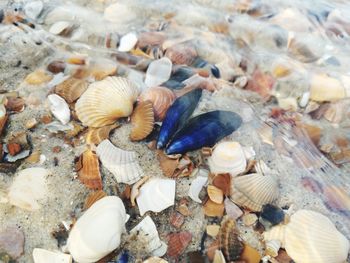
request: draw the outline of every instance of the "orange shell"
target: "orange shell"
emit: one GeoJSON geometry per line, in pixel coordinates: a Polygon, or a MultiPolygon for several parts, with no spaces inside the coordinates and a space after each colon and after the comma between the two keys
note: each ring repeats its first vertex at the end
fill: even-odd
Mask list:
{"type": "Polygon", "coordinates": [[[224,194],[225,195],[229,195],[230,193],[231,182],[231,178],[230,174],[226,173],[227,174],[220,174],[216,175],[213,179],[212,185],[222,190],[224,194]]]}
{"type": "Polygon", "coordinates": [[[194,61],[197,56],[197,52],[196,52],[195,48],[188,44],[177,44],[179,45],[174,45],[170,47],[166,50],[165,55],[167,57],[171,60],[173,64],[183,65],[183,64],[187,65],[191,65],[194,61]]]}
{"type": "Polygon", "coordinates": [[[204,210],[204,214],[207,216],[212,217],[221,217],[223,216],[225,207],[223,203],[219,204],[218,204],[214,202],[209,199],[208,199],[204,206],[203,205],[204,210]]]}
{"type": "Polygon", "coordinates": [[[170,221],[171,225],[175,227],[176,228],[180,228],[184,222],[184,217],[181,213],[177,212],[173,212],[170,217],[170,221]]]}
{"type": "Polygon", "coordinates": [[[86,210],[92,206],[95,202],[101,199],[107,195],[104,191],[100,190],[93,192],[88,195],[85,201],[84,205],[84,209],[86,210]]]}
{"type": "Polygon", "coordinates": [[[190,232],[186,231],[181,231],[183,232],[176,233],[172,233],[168,235],[168,247],[167,254],[169,257],[176,258],[183,254],[183,253],[191,241],[192,239],[192,235],[190,232]]]}
{"type": "Polygon", "coordinates": [[[223,221],[221,225],[219,238],[220,242],[220,247],[228,263],[239,259],[241,254],[242,254],[244,247],[244,246],[239,237],[238,233],[236,229],[235,222],[233,219],[227,219],[223,221]]]}
{"type": "Polygon", "coordinates": [[[44,70],[39,69],[27,75],[25,79],[26,82],[31,85],[39,85],[46,82],[50,81],[52,78],[53,77],[44,71],[44,70]]]}
{"type": "Polygon", "coordinates": [[[152,102],[148,101],[144,101],[139,103],[131,116],[131,122],[133,127],[130,134],[130,139],[133,141],[137,141],[141,140],[145,138],[152,132],[154,124],[154,116],[152,102]]]}
{"type": "Polygon", "coordinates": [[[215,202],[215,203],[219,204],[223,203],[224,197],[223,191],[220,189],[212,185],[208,185],[207,189],[208,195],[211,201],[215,202]]]}
{"type": "Polygon", "coordinates": [[[139,100],[140,102],[148,100],[152,102],[156,121],[162,121],[165,117],[167,111],[176,98],[176,96],[173,91],[167,88],[163,87],[156,87],[148,89],[140,95],[139,100]]]}
{"type": "Polygon", "coordinates": [[[72,77],[68,79],[56,86],[55,91],[55,93],[62,97],[66,100],[67,103],[71,103],[75,101],[84,93],[88,86],[87,82],[84,80],[77,79],[72,77]]]}
{"type": "Polygon", "coordinates": [[[179,164],[179,158],[170,158],[162,151],[157,151],[157,156],[160,166],[161,170],[162,170],[164,175],[168,177],[173,177],[174,174],[179,164]]]}
{"type": "Polygon", "coordinates": [[[8,117],[7,113],[6,115],[1,118],[0,119],[0,136],[1,136],[5,127],[8,117]]]}
{"type": "Polygon", "coordinates": [[[106,126],[99,128],[89,128],[88,131],[85,136],[87,145],[88,144],[93,144],[97,145],[104,140],[109,138],[109,135],[111,131],[120,126],[117,124],[113,124],[111,125],[106,126]]]}
{"type": "Polygon", "coordinates": [[[91,189],[96,189],[101,190],[102,188],[102,181],[99,169],[99,164],[97,155],[90,150],[86,150],[79,158],[76,164],[76,169],[78,173],[78,177],[81,182],[87,187],[91,189]]]}

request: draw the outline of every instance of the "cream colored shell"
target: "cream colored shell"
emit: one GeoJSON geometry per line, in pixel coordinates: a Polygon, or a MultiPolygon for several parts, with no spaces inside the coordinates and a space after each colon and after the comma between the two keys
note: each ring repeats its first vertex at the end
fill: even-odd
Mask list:
{"type": "Polygon", "coordinates": [[[35,248],[33,251],[33,257],[34,263],[49,263],[47,262],[54,263],[72,263],[72,256],[70,255],[59,252],[54,252],[47,250],[39,248],[35,248]]]}
{"type": "Polygon", "coordinates": [[[78,100],[75,106],[76,113],[80,121],[82,121],[83,125],[93,127],[100,127],[112,124],[119,118],[129,116],[132,112],[134,103],[139,93],[138,88],[128,79],[120,77],[108,77],[103,80],[95,82],[89,85],[88,89],[86,90],[78,100]]]}

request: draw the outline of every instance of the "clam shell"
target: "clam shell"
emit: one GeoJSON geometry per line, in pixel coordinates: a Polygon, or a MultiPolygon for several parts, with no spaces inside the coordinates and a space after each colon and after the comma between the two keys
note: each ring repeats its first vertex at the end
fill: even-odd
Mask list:
{"type": "Polygon", "coordinates": [[[278,255],[278,252],[281,246],[281,242],[278,240],[269,240],[271,241],[267,241],[265,245],[265,253],[270,256],[275,257],[278,255]]]}
{"type": "Polygon", "coordinates": [[[146,90],[140,95],[139,100],[140,101],[146,101],[148,100],[152,102],[155,116],[156,121],[161,121],[164,119],[167,112],[169,108],[172,104],[176,98],[174,92],[167,88],[161,87],[154,87],[146,90]]]}
{"type": "Polygon", "coordinates": [[[131,32],[122,37],[119,44],[118,51],[124,52],[128,52],[133,49],[136,44],[138,40],[138,39],[135,33],[131,32]]]}
{"type": "Polygon", "coordinates": [[[48,263],[46,262],[55,263],[72,263],[72,256],[70,255],[59,252],[54,252],[47,250],[39,248],[34,248],[33,253],[33,257],[34,263],[48,263]]]}
{"type": "Polygon", "coordinates": [[[88,144],[92,144],[97,145],[104,140],[109,138],[109,135],[112,130],[117,128],[118,126],[117,124],[113,124],[111,125],[110,125],[98,128],[89,128],[85,138],[86,138],[86,143],[88,144]]]}
{"type": "Polygon", "coordinates": [[[71,31],[72,27],[72,23],[67,21],[60,21],[56,22],[50,27],[49,32],[56,35],[66,35],[71,31]]]}
{"type": "Polygon", "coordinates": [[[133,126],[131,131],[130,136],[131,141],[137,141],[142,140],[145,138],[152,132],[154,124],[154,116],[152,102],[148,101],[144,101],[139,103],[131,116],[131,122],[133,126]]]}
{"type": "Polygon", "coordinates": [[[191,241],[192,239],[192,235],[190,232],[186,231],[181,231],[183,232],[175,233],[171,233],[168,237],[168,249],[167,254],[169,257],[176,258],[183,254],[183,253],[191,241]]]}
{"type": "Polygon", "coordinates": [[[43,70],[40,70],[40,69],[31,73],[26,76],[25,81],[26,82],[31,85],[39,85],[43,83],[48,82],[52,79],[52,76],[48,74],[43,70]]]}
{"type": "Polygon", "coordinates": [[[66,102],[71,103],[75,101],[84,93],[88,86],[87,82],[84,80],[82,80],[74,78],[68,78],[68,79],[64,81],[55,87],[55,93],[64,98],[66,102]]]}
{"type": "Polygon", "coordinates": [[[172,67],[172,63],[169,58],[164,57],[162,58],[154,61],[150,63],[147,69],[145,80],[145,84],[149,87],[155,87],[165,82],[170,78],[172,67]]]}
{"type": "Polygon", "coordinates": [[[132,113],[133,107],[133,103],[135,102],[139,92],[137,87],[131,83],[128,79],[120,77],[107,77],[106,79],[90,84],[88,88],[78,100],[75,106],[75,108],[78,118],[82,121],[83,125],[93,127],[100,127],[112,124],[119,118],[128,116],[132,113]]]}
{"type": "Polygon", "coordinates": [[[78,179],[87,187],[91,189],[96,189],[101,190],[102,188],[102,181],[99,169],[99,164],[98,159],[95,153],[94,153],[90,150],[86,150],[79,158],[78,162],[76,164],[76,169],[78,173],[78,179]]]}
{"type": "Polygon", "coordinates": [[[66,101],[61,97],[55,94],[52,94],[48,96],[48,99],[50,103],[50,109],[52,113],[61,123],[65,125],[66,124],[70,121],[70,110],[68,105],[66,101]]]}
{"type": "Polygon", "coordinates": [[[175,193],[175,180],[168,179],[154,178],[150,178],[140,189],[140,193],[136,200],[138,205],[141,216],[148,211],[159,212],[173,205],[174,205],[175,193]]]}
{"type": "Polygon", "coordinates": [[[263,205],[266,204],[271,203],[277,199],[279,195],[278,187],[278,183],[276,179],[271,175],[251,174],[246,175],[234,178],[231,187],[231,195],[230,197],[233,202],[239,205],[247,208],[253,211],[261,211],[263,205]]]}
{"type": "Polygon", "coordinates": [[[103,58],[99,58],[99,59],[92,61],[89,67],[89,74],[96,80],[102,80],[109,76],[114,76],[117,72],[117,63],[114,61],[110,59],[103,58]]]}
{"type": "Polygon", "coordinates": [[[224,215],[224,211],[225,207],[223,203],[219,204],[218,204],[214,202],[210,200],[212,199],[208,199],[206,203],[205,203],[203,207],[205,215],[211,217],[221,217],[224,215]]]}
{"type": "Polygon", "coordinates": [[[327,76],[327,75],[318,74],[312,76],[310,86],[310,99],[316,101],[321,102],[328,101],[332,101],[344,98],[346,97],[346,94],[345,89],[341,82],[337,79],[332,77],[327,76]]]}
{"type": "Polygon", "coordinates": [[[104,140],[97,146],[96,152],[103,165],[114,175],[118,183],[132,184],[139,180],[143,176],[143,172],[140,167],[137,161],[137,157],[135,152],[123,150],[115,146],[108,140],[104,140]]]}
{"type": "Polygon", "coordinates": [[[187,65],[191,65],[197,57],[197,53],[195,48],[189,44],[185,43],[181,43],[183,44],[174,45],[168,48],[165,53],[165,56],[169,58],[173,64],[181,65],[183,64],[187,65]]]}
{"type": "Polygon", "coordinates": [[[211,173],[230,173],[233,177],[245,171],[246,166],[247,164],[245,155],[243,149],[239,143],[232,141],[222,142],[215,147],[211,157],[208,160],[209,165],[211,173]]]}
{"type": "Polygon", "coordinates": [[[74,260],[78,262],[95,262],[107,255],[120,245],[121,235],[125,230],[125,224],[127,217],[123,203],[119,197],[113,196],[108,196],[99,200],[90,207],[77,221],[70,233],[67,242],[67,246],[69,251],[73,257],[74,260]]]}
{"type": "Polygon", "coordinates": [[[238,259],[243,251],[244,247],[244,246],[239,237],[238,231],[236,229],[235,221],[231,219],[224,219],[221,225],[219,237],[219,242],[221,250],[223,253],[227,262],[231,262],[238,259]]]}
{"type": "Polygon", "coordinates": [[[189,191],[188,196],[193,200],[199,203],[203,203],[202,202],[199,198],[199,194],[205,184],[207,183],[208,179],[208,173],[205,172],[205,170],[201,170],[198,172],[198,176],[192,181],[189,191]],[[201,172],[202,171],[204,172],[201,172]]]}

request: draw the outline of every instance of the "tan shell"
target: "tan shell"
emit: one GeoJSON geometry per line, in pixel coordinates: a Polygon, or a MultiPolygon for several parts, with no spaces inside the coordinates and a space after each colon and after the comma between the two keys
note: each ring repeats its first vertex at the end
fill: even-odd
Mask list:
{"type": "Polygon", "coordinates": [[[39,85],[46,82],[50,81],[52,78],[52,76],[48,74],[43,70],[40,70],[40,69],[33,72],[26,76],[25,80],[28,84],[33,85],[39,85]]]}
{"type": "Polygon", "coordinates": [[[315,75],[311,78],[310,89],[310,99],[316,101],[321,102],[328,101],[332,101],[344,98],[346,97],[346,92],[344,87],[341,82],[337,79],[326,75],[318,74],[319,75],[315,75]]]}
{"type": "Polygon", "coordinates": [[[197,53],[195,48],[189,44],[185,43],[181,43],[183,44],[174,45],[168,48],[165,53],[165,56],[169,58],[172,62],[174,64],[182,65],[183,64],[187,65],[191,65],[194,61],[197,56],[197,53]]]}
{"type": "Polygon", "coordinates": [[[77,163],[76,164],[76,169],[78,173],[78,179],[87,187],[91,189],[97,189],[101,190],[102,188],[102,181],[99,169],[99,164],[98,159],[95,153],[94,153],[90,150],[86,150],[79,158],[77,163]]]}
{"type": "Polygon", "coordinates": [[[75,101],[84,93],[88,86],[87,82],[84,80],[82,80],[74,78],[69,78],[61,83],[55,87],[55,93],[64,98],[67,103],[71,103],[75,101]]]}
{"type": "Polygon", "coordinates": [[[278,183],[276,179],[271,175],[251,174],[246,175],[234,178],[231,187],[231,200],[235,203],[239,205],[247,208],[253,211],[261,211],[263,204],[271,203],[278,198],[279,194],[278,187],[278,183]]]}
{"type": "Polygon", "coordinates": [[[88,131],[85,136],[87,145],[88,144],[93,144],[97,145],[104,140],[109,138],[109,135],[112,130],[120,126],[116,124],[112,124],[112,125],[105,126],[100,128],[89,128],[88,131]]]}
{"type": "Polygon", "coordinates": [[[132,129],[130,135],[131,142],[132,141],[137,141],[142,140],[145,138],[152,132],[154,124],[154,116],[152,102],[148,101],[143,101],[145,102],[140,102],[135,109],[131,117],[132,129]]]}
{"type": "Polygon", "coordinates": [[[219,204],[218,204],[214,202],[210,200],[212,199],[208,199],[206,203],[205,203],[203,207],[205,215],[211,217],[221,217],[223,216],[225,207],[223,203],[219,204]]]}
{"type": "Polygon", "coordinates": [[[208,185],[207,190],[209,198],[214,202],[218,204],[219,204],[223,203],[224,197],[224,195],[222,190],[212,185],[208,185]]]}
{"type": "Polygon", "coordinates": [[[161,32],[142,32],[138,37],[138,42],[137,46],[142,49],[147,47],[150,46],[159,46],[163,43],[166,38],[166,36],[161,32]]]}
{"type": "Polygon", "coordinates": [[[173,91],[167,88],[163,87],[153,87],[155,88],[150,88],[148,89],[140,95],[139,100],[140,101],[144,101],[148,100],[152,102],[155,116],[156,121],[161,121],[165,118],[166,114],[167,111],[172,104],[176,98],[176,96],[173,91]]]}
{"type": "Polygon", "coordinates": [[[108,195],[103,191],[101,190],[97,191],[96,191],[89,194],[86,199],[84,204],[84,208],[85,210],[89,208],[96,202],[106,196],[108,195]]]}
{"type": "Polygon", "coordinates": [[[135,102],[139,92],[138,88],[126,78],[118,77],[108,77],[105,79],[91,84],[83,95],[78,100],[75,106],[75,109],[78,117],[85,126],[100,127],[112,124],[119,118],[128,116],[132,113],[133,107],[133,103],[135,102]]]}
{"type": "Polygon", "coordinates": [[[223,253],[227,262],[231,262],[239,259],[242,252],[243,252],[244,246],[239,237],[239,234],[236,228],[235,220],[231,219],[224,219],[222,222],[220,230],[219,238],[219,242],[221,250],[223,253]]]}

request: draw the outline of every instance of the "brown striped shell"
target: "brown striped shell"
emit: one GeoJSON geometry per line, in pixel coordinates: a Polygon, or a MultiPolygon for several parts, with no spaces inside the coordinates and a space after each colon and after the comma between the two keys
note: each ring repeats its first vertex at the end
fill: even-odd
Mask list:
{"type": "Polygon", "coordinates": [[[132,129],[130,135],[131,142],[132,141],[139,141],[144,139],[145,138],[152,132],[154,124],[154,116],[152,102],[148,101],[142,101],[144,102],[139,102],[131,116],[132,129]]]}
{"type": "Polygon", "coordinates": [[[55,93],[65,99],[67,103],[72,103],[75,101],[84,93],[88,86],[87,82],[84,80],[77,79],[72,77],[73,78],[69,78],[61,83],[55,87],[55,93]]]}
{"type": "Polygon", "coordinates": [[[190,232],[186,231],[182,231],[178,233],[173,233],[169,234],[168,239],[168,247],[167,254],[169,257],[176,258],[183,254],[183,253],[191,241],[192,239],[192,235],[190,232]]]}
{"type": "Polygon", "coordinates": [[[120,126],[117,124],[113,124],[111,125],[106,126],[99,128],[89,128],[88,131],[85,136],[86,142],[88,144],[93,144],[97,145],[104,140],[109,138],[109,135],[112,130],[120,126]]]}
{"type": "Polygon", "coordinates": [[[238,231],[236,229],[235,221],[231,219],[224,219],[221,225],[219,236],[219,242],[221,250],[223,253],[227,262],[231,262],[239,259],[242,252],[243,252],[244,246],[244,245],[241,240],[240,240],[238,231]]]}
{"type": "Polygon", "coordinates": [[[78,179],[87,187],[91,189],[96,189],[101,190],[102,188],[102,181],[99,169],[99,163],[97,155],[90,150],[85,150],[79,158],[76,164],[76,169],[78,173],[78,179]]]}

